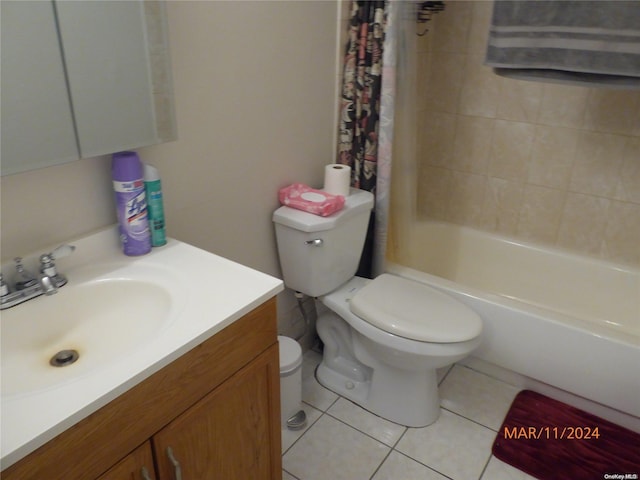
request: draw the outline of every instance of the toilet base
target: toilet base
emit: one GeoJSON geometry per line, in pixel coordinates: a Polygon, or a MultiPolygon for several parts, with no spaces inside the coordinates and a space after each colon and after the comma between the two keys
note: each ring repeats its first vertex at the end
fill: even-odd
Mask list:
{"type": "Polygon", "coordinates": [[[404,426],[413,427],[423,427],[431,424],[437,420],[440,410],[436,370],[431,370],[416,372],[404,371],[380,364],[376,365],[372,378],[364,381],[357,380],[330,368],[323,360],[316,370],[316,377],[320,384],[359,405],[365,409],[385,419],[404,426]]]}
{"type": "Polygon", "coordinates": [[[319,315],[316,322],[316,329],[324,344],[323,359],[317,371],[317,378],[321,384],[360,405],[373,413],[393,422],[411,427],[424,427],[436,421],[439,415],[440,407],[436,370],[454,363],[469,355],[481,342],[480,336],[464,341],[452,343],[424,342],[394,335],[378,328],[354,314],[350,309],[350,300],[362,285],[366,285],[366,280],[355,276],[351,281],[319,300],[329,309],[319,315]]]}

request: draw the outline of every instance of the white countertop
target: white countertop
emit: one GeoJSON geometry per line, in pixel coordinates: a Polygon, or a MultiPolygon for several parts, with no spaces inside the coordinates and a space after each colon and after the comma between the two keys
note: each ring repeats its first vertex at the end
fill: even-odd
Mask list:
{"type": "MultiPolygon", "coordinates": [[[[74,254],[57,262],[60,271],[68,277],[70,283],[53,296],[61,300],[69,286],[93,276],[104,275],[108,264],[110,277],[132,267],[150,268],[156,272],[169,271],[173,280],[177,280],[179,302],[172,306],[173,319],[145,344],[126,355],[115,354],[113,360],[65,383],[47,387],[41,390],[1,396],[1,469],[5,469],[76,423],[97,410],[283,290],[283,284],[280,280],[184,243],[170,239],[164,247],[153,248],[151,253],[138,257],[127,257],[120,252],[115,228],[109,228],[89,237],[72,242],[77,248],[74,254]]],[[[46,302],[49,297],[40,297],[29,302],[46,302]]]]}

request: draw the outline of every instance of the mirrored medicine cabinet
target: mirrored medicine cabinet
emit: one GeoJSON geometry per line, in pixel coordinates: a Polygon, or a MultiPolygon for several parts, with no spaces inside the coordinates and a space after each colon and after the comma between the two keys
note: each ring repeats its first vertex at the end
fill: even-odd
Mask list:
{"type": "Polygon", "coordinates": [[[176,131],[165,5],[162,1],[129,0],[125,1],[101,0],[84,1],[68,0],[2,0],[0,4],[1,64],[1,140],[0,174],[6,175],[172,140],[176,139],[176,131]]]}

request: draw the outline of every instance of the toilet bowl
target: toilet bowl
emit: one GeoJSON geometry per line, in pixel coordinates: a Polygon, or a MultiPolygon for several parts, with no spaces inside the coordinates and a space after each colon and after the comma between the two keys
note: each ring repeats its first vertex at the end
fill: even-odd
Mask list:
{"type": "Polygon", "coordinates": [[[386,419],[406,426],[419,427],[433,423],[440,413],[436,369],[449,365],[469,355],[481,342],[482,322],[478,315],[462,303],[426,285],[385,273],[372,280],[355,277],[367,229],[374,196],[370,193],[352,188],[343,209],[325,218],[284,206],[273,213],[280,263],[287,288],[318,298],[329,310],[318,317],[316,324],[317,331],[324,344],[323,359],[317,370],[317,377],[321,384],[386,419]]]}
{"type": "Polygon", "coordinates": [[[477,314],[453,299],[435,290],[412,281],[385,274],[373,280],[355,277],[338,289],[318,299],[330,310],[319,316],[316,324],[319,335],[324,343],[323,359],[317,370],[317,379],[324,386],[386,419],[406,426],[419,427],[433,423],[439,416],[439,400],[436,369],[449,365],[469,355],[480,344],[481,322],[477,314]],[[449,329],[428,320],[437,309],[448,311],[439,313],[448,321],[449,329]],[[372,309],[365,319],[354,313],[363,303],[372,309]],[[402,324],[402,317],[409,318],[413,315],[418,325],[402,324]],[[414,310],[422,308],[428,309],[421,314],[414,310]]]}

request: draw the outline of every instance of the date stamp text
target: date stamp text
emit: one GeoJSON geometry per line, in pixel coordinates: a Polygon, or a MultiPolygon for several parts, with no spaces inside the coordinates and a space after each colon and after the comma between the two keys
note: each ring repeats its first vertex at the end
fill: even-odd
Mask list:
{"type": "Polygon", "coordinates": [[[600,435],[598,427],[582,426],[530,426],[512,427],[510,428],[505,426],[503,433],[505,439],[528,440],[587,440],[598,439],[600,435]]]}

